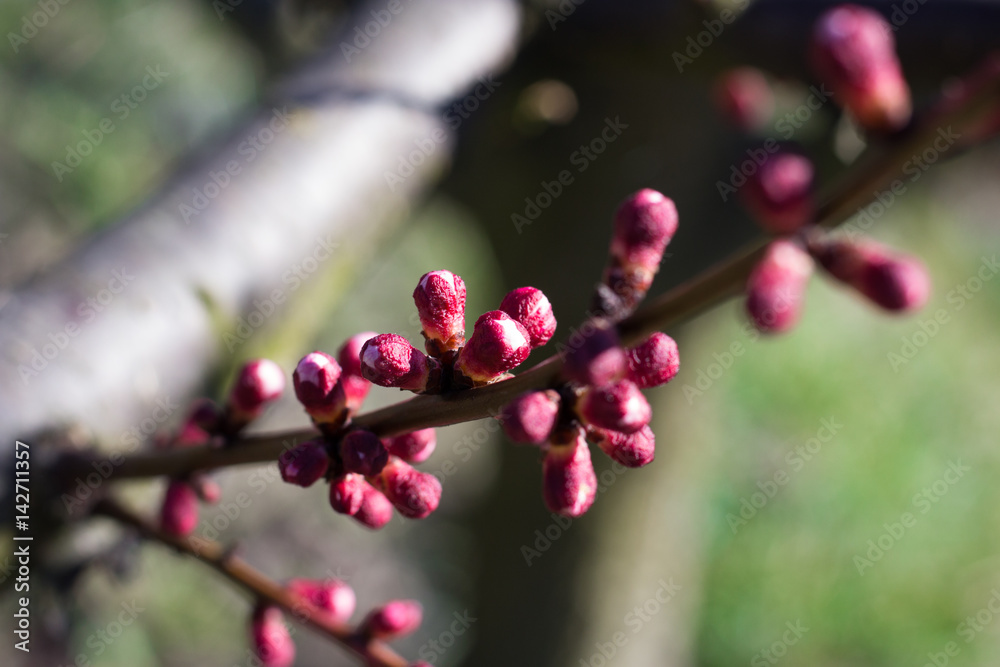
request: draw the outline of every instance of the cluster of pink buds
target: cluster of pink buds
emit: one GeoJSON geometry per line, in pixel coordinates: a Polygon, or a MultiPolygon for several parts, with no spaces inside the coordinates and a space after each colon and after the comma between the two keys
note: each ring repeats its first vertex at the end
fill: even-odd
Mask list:
{"type": "MultiPolygon", "coordinates": [[[[265,359],[249,361],[240,368],[224,408],[220,409],[217,405],[204,398],[194,402],[188,415],[178,431],[171,437],[158,439],[158,446],[178,448],[215,443],[222,444],[262,414],[266,406],[278,398],[284,389],[285,379],[280,367],[273,362],[265,359]]],[[[217,483],[205,474],[196,472],[183,477],[170,480],[160,509],[160,525],[164,531],[177,536],[186,536],[193,532],[198,522],[199,502],[217,503],[222,493],[217,483]]]]}
{"type": "Polygon", "coordinates": [[[876,131],[895,131],[906,125],[911,115],[910,92],[897,57],[892,29],[882,16],[872,9],[847,4],[835,7],[822,15],[815,26],[812,38],[811,58],[814,69],[820,80],[831,88],[837,101],[851,113],[864,128],[876,131]]]}
{"type": "Polygon", "coordinates": [[[598,486],[587,440],[594,443],[611,458],[626,467],[641,467],[651,462],[655,455],[655,436],[649,427],[651,408],[640,390],[668,383],[679,371],[679,353],[675,341],[665,334],[656,332],[634,347],[623,347],[613,322],[623,310],[631,312],[645,294],[663,256],[663,251],[677,227],[676,211],[671,200],[652,190],[643,190],[630,197],[617,211],[610,263],[595,300],[610,308],[588,322],[571,338],[563,359],[564,384],[552,389],[527,392],[513,399],[499,416],[506,435],[515,442],[540,446],[543,452],[543,499],[550,510],[574,518],[586,512],[594,501],[598,486]],[[617,283],[615,277],[627,274],[640,278],[617,283]]]}
{"type": "MultiPolygon", "coordinates": [[[[347,624],[356,610],[356,598],[354,591],[347,583],[337,579],[322,580],[292,579],[284,588],[297,600],[292,608],[296,614],[314,618],[318,617],[335,624],[347,624]]],[[[272,604],[262,601],[256,605],[251,615],[250,638],[256,657],[264,667],[289,667],[295,660],[295,648],[281,609],[272,604]]],[[[391,640],[410,634],[420,626],[422,619],[422,606],[413,600],[392,600],[371,610],[355,631],[360,638],[391,640]]]]}

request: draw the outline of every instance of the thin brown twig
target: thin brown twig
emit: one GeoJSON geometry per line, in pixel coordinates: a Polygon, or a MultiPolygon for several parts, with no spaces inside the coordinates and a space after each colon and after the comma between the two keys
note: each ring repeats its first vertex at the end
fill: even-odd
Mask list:
{"type": "Polygon", "coordinates": [[[216,542],[190,537],[178,537],[168,533],[111,499],[105,498],[98,502],[93,509],[94,514],[110,518],[135,529],[145,538],[159,542],[189,556],[199,559],[260,600],[279,606],[287,612],[298,622],[334,640],[376,667],[407,667],[408,661],[382,642],[368,637],[358,628],[332,620],[320,610],[289,591],[216,542]]]}
{"type": "MultiPolygon", "coordinates": [[[[932,147],[940,132],[954,126],[968,129],[996,110],[1000,93],[1000,64],[992,59],[983,70],[972,75],[961,96],[944,100],[889,145],[870,148],[825,195],[815,223],[828,229],[844,222],[897,180],[913,157],[932,147]]],[[[489,386],[438,396],[420,396],[355,417],[353,424],[385,436],[495,416],[505,404],[524,391],[552,386],[559,382],[562,360],[557,355],[509,380],[489,386]]],[[[763,237],[742,248],[700,274],[674,288],[618,324],[623,343],[634,342],[657,330],[668,329],[740,293],[768,241],[763,237]]],[[[274,461],[285,449],[319,434],[313,428],[262,435],[246,436],[224,449],[201,447],[143,453],[128,457],[110,474],[114,478],[136,478],[180,474],[234,465],[274,461]]],[[[93,459],[77,458],[63,460],[62,472],[72,479],[89,471],[93,459]]]]}

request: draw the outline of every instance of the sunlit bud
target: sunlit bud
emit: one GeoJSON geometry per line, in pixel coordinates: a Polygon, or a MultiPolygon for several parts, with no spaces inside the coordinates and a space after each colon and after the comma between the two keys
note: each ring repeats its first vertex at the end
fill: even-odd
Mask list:
{"type": "Polygon", "coordinates": [[[576,407],[576,412],[588,424],[602,428],[614,430],[624,433],[633,433],[649,423],[651,416],[651,408],[638,387],[630,380],[622,380],[614,384],[597,387],[588,387],[579,398],[576,407]]]}
{"type": "Polygon", "coordinates": [[[246,363],[240,370],[231,391],[228,404],[230,412],[229,419],[233,426],[240,426],[259,416],[266,404],[279,398],[285,386],[285,376],[280,367],[272,361],[265,359],[258,359],[246,363]]]}
{"type": "Polygon", "coordinates": [[[488,384],[495,381],[504,373],[516,367],[525,361],[531,350],[529,334],[521,324],[503,311],[498,310],[485,313],[476,321],[472,335],[459,354],[456,363],[456,369],[475,385],[488,384]]]}
{"type": "Polygon", "coordinates": [[[542,444],[547,440],[556,424],[560,408],[560,401],[557,392],[550,390],[545,391],[531,391],[517,397],[504,408],[501,417],[502,428],[509,439],[518,443],[542,444]]]}
{"type": "Polygon", "coordinates": [[[466,299],[466,287],[461,277],[446,270],[431,271],[422,276],[413,294],[426,342],[427,353],[438,357],[445,352],[458,350],[464,343],[464,322],[466,299]]]}
{"type": "Polygon", "coordinates": [[[295,647],[284,621],[282,612],[278,607],[260,602],[253,612],[251,624],[251,640],[256,656],[264,667],[289,667],[293,664],[295,656],[295,647]]]}
{"type": "Polygon", "coordinates": [[[427,356],[412,346],[407,339],[396,334],[380,334],[366,341],[362,347],[361,360],[362,375],[375,384],[386,387],[393,387],[418,392],[431,392],[438,391],[440,387],[441,371],[440,363],[435,359],[427,356]]]}
{"type": "Polygon", "coordinates": [[[564,373],[570,379],[584,385],[606,385],[624,377],[628,370],[626,353],[621,345],[617,332],[613,327],[603,327],[590,323],[592,327],[588,330],[584,324],[584,329],[570,337],[564,360],[564,373]]]}
{"type": "Polygon", "coordinates": [[[907,123],[911,115],[910,92],[902,73],[891,28],[881,15],[873,10],[855,5],[845,4],[829,10],[819,18],[813,32],[811,53],[813,66],[820,80],[831,88],[836,101],[850,111],[864,127],[882,131],[899,129],[907,123]]]}
{"type": "Polygon", "coordinates": [[[534,348],[543,345],[549,341],[555,333],[557,324],[552,307],[548,299],[542,291],[533,287],[521,287],[508,293],[501,302],[500,309],[514,319],[521,323],[529,335],[531,347],[534,348]]]}
{"type": "Polygon", "coordinates": [[[348,410],[353,413],[359,410],[371,387],[371,383],[363,377],[360,356],[364,343],[376,336],[377,332],[363,332],[349,338],[341,347],[338,352],[338,360],[343,371],[341,381],[348,410]]]}
{"type": "Polygon", "coordinates": [[[278,465],[281,476],[285,482],[304,487],[308,487],[325,476],[330,462],[323,441],[318,439],[308,441],[286,450],[279,456],[278,465]]]}
{"type": "Polygon", "coordinates": [[[792,241],[778,240],[770,244],[761,260],[751,274],[748,281],[746,307],[749,315],[756,328],[763,333],[780,333],[791,329],[797,322],[801,314],[806,286],[812,270],[812,262],[808,254],[792,241]]]}
{"type": "Polygon", "coordinates": [[[745,203],[759,225],[765,230],[774,234],[791,234],[812,220],[814,213],[813,179],[814,173],[812,163],[804,156],[788,151],[780,151],[769,156],[754,174],[749,178],[742,192],[745,203]]]}
{"type": "Polygon", "coordinates": [[[388,523],[393,515],[393,507],[389,500],[378,490],[366,482],[363,488],[363,500],[359,510],[352,516],[355,520],[371,529],[379,529],[388,523]]]}
{"type": "Polygon", "coordinates": [[[342,375],[342,368],[335,359],[326,353],[315,351],[304,356],[299,362],[293,374],[293,383],[296,396],[307,412],[317,424],[339,424],[344,420],[346,399],[343,387],[340,382],[342,375]]]}
{"type": "Polygon", "coordinates": [[[177,536],[186,536],[192,533],[198,524],[198,514],[199,510],[197,493],[188,482],[180,480],[172,480],[167,487],[160,514],[160,526],[167,533],[177,536]]]}
{"type": "Polygon", "coordinates": [[[657,331],[641,343],[626,350],[628,370],[628,378],[640,388],[648,388],[665,384],[675,377],[680,368],[679,351],[676,343],[670,336],[657,331]]]}
{"type": "Polygon", "coordinates": [[[361,508],[365,498],[366,487],[371,487],[363,476],[355,473],[347,473],[341,476],[336,477],[331,481],[329,498],[331,506],[336,512],[353,516],[358,513],[361,508]]]}
{"type": "Polygon", "coordinates": [[[369,636],[382,639],[391,639],[403,636],[411,633],[419,627],[422,620],[422,607],[418,602],[411,600],[393,600],[373,610],[364,622],[362,627],[364,632],[369,636]]]}
{"type": "Polygon", "coordinates": [[[383,443],[390,454],[412,463],[420,463],[429,458],[434,451],[436,444],[436,432],[434,428],[427,428],[383,439],[383,443]]]}
{"type": "Polygon", "coordinates": [[[429,515],[438,507],[442,491],[441,484],[434,475],[418,471],[401,459],[391,456],[389,461],[380,474],[378,480],[380,489],[399,512],[408,518],[421,519],[429,515]]]}
{"type": "Polygon", "coordinates": [[[338,622],[346,622],[354,612],[356,604],[356,597],[352,588],[346,583],[337,579],[320,580],[298,579],[293,579],[285,586],[289,591],[298,596],[313,606],[325,612],[334,620],[338,622]]]}
{"type": "Polygon", "coordinates": [[[655,456],[655,435],[648,425],[630,434],[605,429],[593,428],[590,432],[592,438],[604,453],[617,462],[627,467],[634,468],[645,466],[653,461],[655,456]]]}
{"type": "Polygon", "coordinates": [[[548,510],[570,517],[579,517],[587,511],[595,499],[597,488],[597,479],[592,464],[589,449],[582,429],[574,429],[573,433],[566,442],[552,442],[546,453],[543,463],[543,496],[548,510]]]}
{"type": "Polygon", "coordinates": [[[343,437],[340,447],[341,459],[345,470],[367,476],[373,476],[378,474],[386,464],[388,460],[388,452],[380,439],[371,432],[364,430],[354,430],[343,437]]]}

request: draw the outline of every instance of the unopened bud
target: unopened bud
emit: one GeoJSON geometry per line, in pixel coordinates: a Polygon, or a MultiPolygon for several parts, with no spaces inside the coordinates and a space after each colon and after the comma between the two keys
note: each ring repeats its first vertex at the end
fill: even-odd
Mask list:
{"type": "Polygon", "coordinates": [[[345,582],[338,579],[319,580],[299,579],[292,579],[285,587],[291,592],[315,607],[326,613],[332,620],[342,623],[348,621],[356,608],[356,597],[352,588],[345,582]]]}
{"type": "Polygon", "coordinates": [[[345,470],[367,476],[377,475],[384,467],[388,460],[388,452],[380,439],[368,430],[354,430],[343,437],[340,448],[342,462],[345,470]]]}
{"type": "Polygon", "coordinates": [[[331,506],[336,512],[353,516],[359,512],[365,499],[366,487],[371,487],[363,476],[355,473],[347,473],[331,480],[329,497],[331,506]]]}
{"type": "Polygon", "coordinates": [[[435,359],[427,356],[415,348],[403,337],[396,334],[380,334],[366,341],[362,347],[361,360],[362,375],[371,382],[380,386],[404,389],[416,392],[432,392],[440,389],[441,371],[440,363],[435,359]]]}
{"type": "Polygon", "coordinates": [[[589,509],[595,499],[597,490],[597,480],[591,460],[589,448],[581,428],[576,430],[567,442],[552,442],[546,454],[543,463],[543,497],[549,510],[570,517],[579,517],[589,509]]]}
{"type": "Polygon", "coordinates": [[[502,428],[509,439],[518,443],[542,444],[548,439],[556,424],[560,408],[560,401],[557,392],[550,390],[545,391],[531,391],[517,397],[504,408],[501,417],[502,428]]]}
{"type": "Polygon", "coordinates": [[[413,294],[426,341],[425,345],[427,352],[433,356],[440,356],[446,352],[458,350],[464,343],[464,323],[466,299],[466,287],[461,277],[447,270],[431,271],[422,276],[413,294]]]}
{"type": "Polygon", "coordinates": [[[379,487],[396,509],[404,516],[415,519],[425,518],[438,508],[442,491],[441,484],[434,475],[418,471],[400,458],[391,457],[379,476],[379,487]]]}
{"type": "Polygon", "coordinates": [[[363,491],[363,501],[358,511],[352,515],[355,520],[369,528],[377,530],[384,526],[391,520],[393,513],[393,507],[389,500],[378,490],[366,482],[363,491]]]}
{"type": "Polygon", "coordinates": [[[230,421],[233,426],[242,426],[261,414],[266,404],[279,398],[285,386],[285,377],[281,368],[275,362],[265,359],[258,359],[246,363],[240,370],[229,397],[230,421]]]}
{"type": "Polygon", "coordinates": [[[172,480],[168,485],[163,502],[161,506],[160,519],[161,528],[169,534],[182,537],[191,534],[197,526],[199,509],[197,493],[188,482],[180,480],[172,480]]]}
{"type": "Polygon", "coordinates": [[[508,293],[501,302],[500,309],[514,319],[521,323],[529,335],[531,347],[534,348],[543,345],[549,341],[555,333],[557,324],[551,304],[548,299],[542,291],[533,287],[521,287],[508,293]]]}
{"type": "Polygon", "coordinates": [[[603,327],[592,323],[594,328],[587,333],[579,332],[569,339],[569,348],[565,355],[564,373],[570,379],[584,385],[603,385],[612,383],[624,377],[627,372],[627,357],[619,339],[617,332],[613,327],[603,327]]]}
{"type": "Polygon", "coordinates": [[[525,361],[531,350],[529,334],[521,324],[503,311],[498,310],[485,313],[476,321],[472,335],[459,354],[456,363],[456,368],[474,385],[488,384],[497,381],[502,374],[516,367],[525,361]]]}
{"type": "Polygon", "coordinates": [[[417,629],[422,621],[422,607],[418,602],[411,600],[393,600],[373,610],[363,624],[364,632],[374,638],[391,639],[403,636],[411,633],[417,629]]]}
{"type": "Polygon", "coordinates": [[[813,183],[814,173],[812,163],[804,156],[788,151],[781,151],[769,156],[747,183],[742,192],[745,203],[760,226],[772,234],[791,234],[812,220],[814,213],[813,183]]]}
{"type": "Polygon", "coordinates": [[[340,425],[344,421],[346,400],[343,387],[340,382],[342,371],[341,367],[335,359],[326,353],[315,351],[304,356],[299,362],[293,374],[293,383],[296,396],[316,424],[340,425]]]}
{"type": "Polygon", "coordinates": [[[774,96],[766,77],[760,70],[752,67],[740,67],[722,74],[715,87],[715,100],[722,113],[736,126],[745,131],[759,130],[772,116],[774,109],[774,96]]]}
{"type": "Polygon", "coordinates": [[[259,603],[252,615],[251,628],[251,641],[257,657],[264,667],[288,667],[293,664],[295,656],[295,647],[284,621],[282,612],[278,607],[264,603],[259,603]]]}
{"type": "Polygon", "coordinates": [[[657,331],[641,343],[627,350],[628,378],[640,388],[649,388],[659,386],[668,382],[675,377],[679,370],[680,365],[679,352],[676,342],[670,336],[657,331]]]}
{"type": "Polygon", "coordinates": [[[308,441],[285,451],[279,456],[278,465],[281,476],[285,482],[304,487],[308,487],[323,477],[327,472],[330,462],[323,441],[318,439],[308,441]]]}
{"type": "Polygon", "coordinates": [[[812,270],[812,262],[807,254],[796,244],[790,241],[780,240],[771,243],[765,252],[764,256],[748,278],[746,308],[756,328],[763,333],[780,333],[791,329],[797,322],[801,314],[806,286],[812,270]]]}
{"type": "Polygon", "coordinates": [[[887,310],[903,312],[918,309],[926,303],[930,293],[930,278],[924,265],[916,258],[895,253],[880,245],[872,242],[856,243],[844,240],[814,240],[810,245],[810,251],[819,264],[836,279],[853,287],[877,305],[887,310]]]}
{"type": "Polygon", "coordinates": [[[427,428],[384,439],[383,443],[390,454],[412,463],[419,463],[428,459],[434,451],[436,444],[436,432],[434,428],[427,428]]]}
{"type": "Polygon", "coordinates": [[[357,412],[361,407],[371,388],[371,382],[364,378],[362,373],[360,356],[364,343],[378,334],[374,332],[363,332],[349,338],[341,347],[338,352],[338,360],[342,369],[341,382],[345,396],[347,408],[351,413],[357,412]]]}
{"type": "Polygon", "coordinates": [[[633,433],[648,424],[651,417],[651,408],[638,387],[630,380],[622,380],[614,384],[597,387],[588,387],[577,401],[576,412],[587,424],[624,433],[633,433]]]}
{"type": "Polygon", "coordinates": [[[592,438],[605,454],[622,465],[631,468],[642,467],[652,462],[655,457],[655,435],[648,425],[633,433],[627,434],[610,430],[597,428],[591,429],[592,438]]]}

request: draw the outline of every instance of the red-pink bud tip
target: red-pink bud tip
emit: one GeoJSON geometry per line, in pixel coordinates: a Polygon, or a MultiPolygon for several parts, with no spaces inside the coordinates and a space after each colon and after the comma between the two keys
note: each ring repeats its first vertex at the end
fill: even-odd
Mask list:
{"type": "Polygon", "coordinates": [[[345,470],[367,476],[377,475],[385,466],[388,460],[388,452],[380,439],[371,432],[364,430],[355,430],[345,435],[341,442],[340,449],[342,462],[345,470]]]}
{"type": "Polygon", "coordinates": [[[363,488],[363,501],[358,511],[352,515],[355,520],[369,528],[376,530],[381,528],[389,522],[393,515],[393,506],[386,496],[378,490],[366,482],[363,488]]]}
{"type": "Polygon", "coordinates": [[[355,473],[348,473],[335,478],[331,481],[329,498],[331,506],[336,512],[352,516],[358,513],[362,506],[365,499],[366,489],[371,487],[363,476],[355,473]]]}
{"type": "Polygon", "coordinates": [[[364,343],[378,334],[374,332],[363,332],[349,338],[341,347],[338,352],[338,360],[343,370],[341,378],[348,410],[353,413],[360,409],[371,387],[371,383],[363,377],[360,356],[364,343]]]}
{"type": "Polygon", "coordinates": [[[167,533],[177,536],[186,536],[191,534],[197,526],[199,509],[197,492],[188,482],[180,480],[172,480],[168,485],[163,502],[161,506],[160,519],[161,528],[167,533]]]}
{"type": "Polygon", "coordinates": [[[744,201],[758,223],[764,230],[774,234],[791,234],[812,220],[814,213],[813,185],[814,171],[812,164],[806,157],[792,152],[781,151],[768,157],[747,183],[743,191],[744,201]]]}
{"type": "Polygon", "coordinates": [[[198,498],[203,502],[209,504],[217,504],[221,498],[222,492],[220,485],[214,480],[202,474],[195,474],[190,477],[190,483],[198,498]]]}
{"type": "Polygon", "coordinates": [[[549,341],[555,333],[557,324],[551,304],[543,292],[533,287],[521,287],[508,293],[501,302],[500,309],[514,319],[521,323],[529,335],[531,347],[534,348],[543,345],[549,341]]]}
{"type": "Polygon", "coordinates": [[[414,347],[402,336],[395,334],[380,334],[366,341],[362,347],[361,360],[362,376],[379,386],[399,388],[417,392],[436,390],[435,384],[440,381],[440,365],[438,361],[425,355],[414,347]]]}
{"type": "Polygon", "coordinates": [[[641,343],[627,350],[628,379],[635,383],[639,388],[648,388],[665,384],[675,377],[679,370],[680,365],[679,352],[676,342],[669,336],[657,331],[641,343]]]}
{"type": "Polygon", "coordinates": [[[390,454],[412,463],[419,463],[428,459],[434,451],[436,444],[436,432],[434,428],[427,428],[393,437],[383,439],[383,443],[390,454]]]}
{"type": "Polygon", "coordinates": [[[379,477],[379,487],[393,505],[403,516],[414,519],[421,519],[426,517],[438,508],[442,491],[441,483],[434,475],[418,471],[401,459],[392,456],[379,477]]]}
{"type": "Polygon", "coordinates": [[[820,80],[831,88],[836,101],[850,111],[865,128],[884,131],[897,130],[907,123],[911,114],[910,92],[900,67],[891,28],[881,15],[873,10],[855,5],[846,4],[835,7],[822,15],[814,28],[811,52],[813,66],[820,80]]]}
{"type": "Polygon", "coordinates": [[[323,423],[338,420],[342,414],[346,400],[343,389],[339,382],[342,375],[342,368],[335,359],[326,353],[315,351],[304,356],[299,362],[293,374],[293,383],[296,395],[307,411],[317,422],[323,423]]]}
{"type": "Polygon", "coordinates": [[[757,329],[764,333],[780,333],[791,329],[797,322],[801,314],[806,286],[812,270],[812,263],[808,254],[792,241],[779,240],[771,243],[761,261],[755,268],[748,280],[746,308],[751,319],[757,329]]]}
{"type": "Polygon", "coordinates": [[[457,350],[464,342],[464,323],[466,299],[466,287],[461,277],[447,270],[431,271],[422,277],[414,291],[413,296],[427,343],[428,352],[437,356],[440,352],[457,350]]]}
{"type": "Polygon", "coordinates": [[[332,620],[343,623],[347,621],[354,612],[356,605],[356,597],[352,588],[346,583],[337,579],[320,580],[298,579],[293,579],[285,586],[288,590],[308,603],[326,613],[332,620]]]}
{"type": "Polygon", "coordinates": [[[627,372],[627,355],[621,344],[617,333],[612,327],[600,327],[588,322],[580,331],[573,334],[567,343],[568,349],[565,355],[564,372],[568,378],[584,385],[605,385],[621,379],[627,372]]]}
{"type": "Polygon", "coordinates": [[[579,517],[589,509],[595,499],[597,490],[597,479],[593,468],[589,449],[582,430],[578,431],[568,443],[552,443],[545,456],[543,463],[543,497],[549,510],[570,517],[579,517]]]}
{"type": "Polygon", "coordinates": [[[614,384],[597,387],[588,387],[577,401],[576,412],[587,424],[624,433],[633,433],[648,424],[651,418],[651,408],[638,387],[630,380],[622,380],[614,384]]]}
{"type": "Polygon", "coordinates": [[[625,265],[638,265],[655,273],[662,259],[663,252],[678,228],[678,215],[673,201],[657,191],[647,188],[634,193],[621,204],[616,212],[614,220],[614,231],[610,249],[611,255],[625,265]]]}
{"type": "Polygon", "coordinates": [[[529,333],[521,324],[503,311],[495,310],[486,313],[479,317],[474,326],[473,334],[459,354],[456,363],[456,368],[475,384],[487,384],[495,381],[504,373],[516,367],[525,361],[531,350],[529,333]]]}
{"type": "Polygon", "coordinates": [[[592,436],[597,444],[605,454],[622,465],[631,468],[636,468],[644,466],[652,462],[655,457],[655,435],[648,425],[633,433],[627,434],[611,430],[592,428],[592,436]]]}
{"type": "Polygon", "coordinates": [[[736,126],[746,132],[761,128],[771,118],[775,106],[773,93],[767,79],[761,71],[752,67],[740,67],[722,74],[715,87],[715,101],[722,113],[736,126]]]}
{"type": "Polygon", "coordinates": [[[251,418],[259,415],[266,404],[280,397],[285,385],[285,377],[283,371],[275,362],[265,359],[258,359],[246,363],[240,370],[230,395],[229,405],[237,412],[251,418]]]}
{"type": "Polygon", "coordinates": [[[369,636],[384,639],[391,639],[403,636],[411,633],[419,627],[422,621],[422,607],[418,602],[411,600],[393,600],[373,610],[366,619],[363,626],[369,636]]]}
{"type": "Polygon", "coordinates": [[[323,441],[319,440],[311,440],[284,451],[279,457],[278,462],[279,471],[283,480],[288,483],[304,487],[308,487],[323,477],[327,472],[330,462],[323,441]]]}
{"type": "Polygon", "coordinates": [[[547,440],[556,424],[560,408],[560,401],[557,392],[550,390],[545,391],[531,391],[517,397],[504,408],[501,417],[501,422],[504,432],[511,441],[519,443],[542,444],[547,440]]]}
{"type": "Polygon", "coordinates": [[[254,611],[251,623],[251,640],[257,657],[264,667],[289,667],[294,663],[295,653],[295,647],[284,621],[282,612],[278,607],[261,603],[254,611]]]}
{"type": "Polygon", "coordinates": [[[836,279],[851,286],[879,306],[890,311],[908,311],[918,309],[926,303],[930,293],[930,278],[924,265],[916,258],[894,253],[885,247],[873,242],[856,243],[837,239],[827,240],[812,240],[809,250],[819,264],[836,279]]]}

